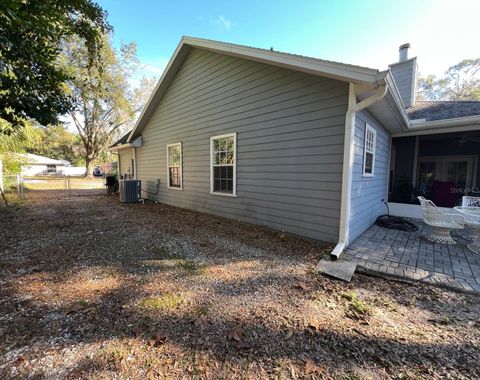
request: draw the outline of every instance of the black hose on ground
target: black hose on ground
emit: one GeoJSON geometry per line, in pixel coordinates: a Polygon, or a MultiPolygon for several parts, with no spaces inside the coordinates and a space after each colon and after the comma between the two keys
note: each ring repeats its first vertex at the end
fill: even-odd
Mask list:
{"type": "Polygon", "coordinates": [[[407,232],[414,232],[418,230],[418,227],[413,223],[406,220],[402,218],[388,215],[383,215],[376,218],[375,224],[383,228],[399,230],[407,232]]]}

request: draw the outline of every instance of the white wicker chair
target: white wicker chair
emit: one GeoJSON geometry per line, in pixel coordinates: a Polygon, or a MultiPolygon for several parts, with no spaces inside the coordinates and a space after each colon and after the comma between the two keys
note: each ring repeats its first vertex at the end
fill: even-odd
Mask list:
{"type": "Polygon", "coordinates": [[[462,207],[480,207],[480,197],[464,196],[462,198],[462,207]]]}
{"type": "MultiPolygon", "coordinates": [[[[480,230],[480,218],[468,215],[469,214],[463,214],[465,226],[465,233],[462,237],[469,242],[475,242],[474,236],[477,230],[480,230]]],[[[462,208],[476,207],[480,207],[480,197],[464,196],[462,198],[462,208]]]]}
{"type": "Polygon", "coordinates": [[[428,200],[421,196],[417,197],[420,202],[423,211],[424,221],[426,224],[432,227],[432,231],[431,235],[426,236],[427,239],[433,242],[445,244],[456,244],[455,240],[452,238],[450,233],[452,229],[464,229],[464,220],[461,215],[452,213],[452,214],[443,212],[430,200],[428,200]]]}

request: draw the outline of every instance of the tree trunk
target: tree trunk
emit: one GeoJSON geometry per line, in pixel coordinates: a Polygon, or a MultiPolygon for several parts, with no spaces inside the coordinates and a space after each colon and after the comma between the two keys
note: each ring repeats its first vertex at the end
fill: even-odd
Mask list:
{"type": "Polygon", "coordinates": [[[86,169],[85,178],[88,179],[92,179],[94,178],[93,174],[94,164],[94,159],[90,158],[91,157],[86,157],[86,169]]]}

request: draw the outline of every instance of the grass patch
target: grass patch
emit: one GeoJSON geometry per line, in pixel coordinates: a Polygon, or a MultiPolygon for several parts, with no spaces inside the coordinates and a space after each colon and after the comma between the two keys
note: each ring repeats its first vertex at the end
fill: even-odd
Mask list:
{"type": "Polygon", "coordinates": [[[162,247],[154,247],[153,246],[152,251],[154,255],[154,259],[161,260],[178,260],[185,259],[185,256],[181,254],[171,252],[166,249],[162,247]]]}
{"type": "Polygon", "coordinates": [[[177,267],[191,274],[198,275],[206,275],[207,273],[207,267],[204,265],[200,265],[196,263],[192,260],[182,259],[184,260],[178,260],[177,267]]]}
{"type": "Polygon", "coordinates": [[[193,260],[187,259],[185,255],[180,253],[175,252],[171,252],[166,249],[162,247],[153,247],[152,250],[155,256],[155,260],[161,260],[170,261],[171,265],[184,271],[190,274],[199,275],[205,275],[207,271],[207,266],[198,264],[193,260]]]}
{"type": "Polygon", "coordinates": [[[159,297],[144,298],[140,303],[140,306],[147,308],[155,309],[160,310],[174,309],[178,307],[184,300],[184,298],[181,294],[177,293],[169,293],[159,297]]]}
{"type": "Polygon", "coordinates": [[[359,300],[355,292],[351,291],[344,293],[340,295],[347,300],[348,300],[348,306],[349,310],[359,315],[364,316],[370,315],[372,311],[370,305],[368,305],[365,301],[359,300]]]}
{"type": "Polygon", "coordinates": [[[211,305],[207,304],[206,304],[198,307],[195,312],[195,315],[200,316],[204,316],[209,314],[211,309],[211,305]]]}

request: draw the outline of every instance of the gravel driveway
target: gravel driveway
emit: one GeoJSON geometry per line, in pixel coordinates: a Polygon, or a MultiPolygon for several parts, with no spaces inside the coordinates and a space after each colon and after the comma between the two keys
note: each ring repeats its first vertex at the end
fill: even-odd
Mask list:
{"type": "Polygon", "coordinates": [[[159,204],[122,204],[115,198],[92,191],[74,192],[39,191],[29,193],[27,201],[0,211],[0,378],[219,378],[279,378],[340,378],[351,379],[374,378],[480,378],[480,300],[478,296],[461,294],[421,284],[405,284],[359,275],[349,284],[329,279],[313,272],[314,265],[330,247],[258,227],[159,204]]]}

